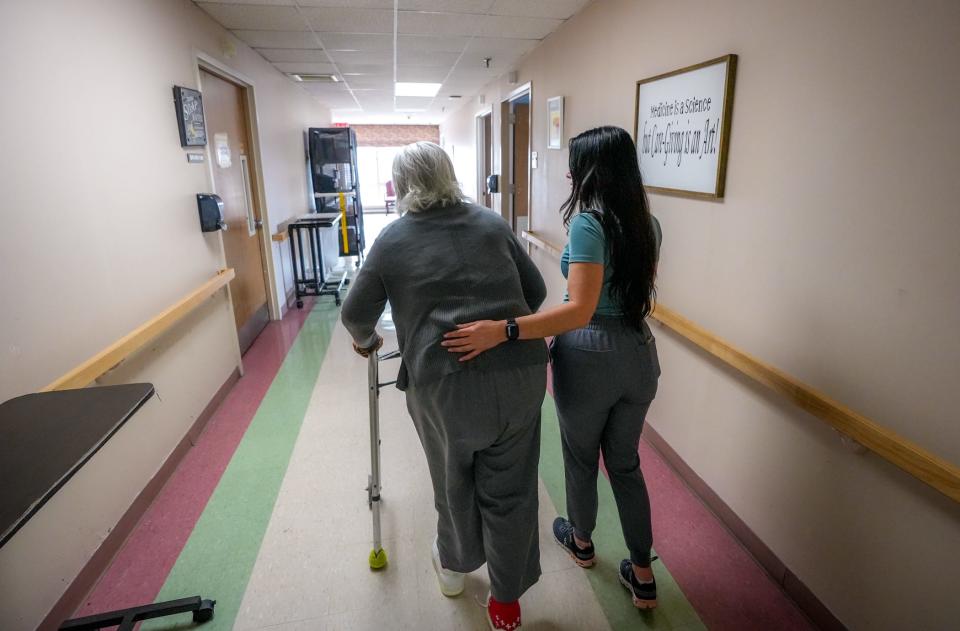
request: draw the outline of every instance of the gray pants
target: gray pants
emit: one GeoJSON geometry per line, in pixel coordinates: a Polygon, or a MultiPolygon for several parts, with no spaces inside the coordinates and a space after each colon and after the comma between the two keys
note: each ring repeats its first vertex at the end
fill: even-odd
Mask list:
{"type": "Polygon", "coordinates": [[[407,389],[407,405],[426,455],[433,484],[435,504],[438,514],[438,544],[441,562],[445,568],[459,572],[472,572],[487,562],[493,598],[502,602],[516,601],[540,576],[538,537],[538,467],[540,443],[540,416],[546,382],[545,364],[490,372],[464,371],[446,376],[437,382],[407,389]]]}
{"type": "Polygon", "coordinates": [[[564,458],[568,515],[578,537],[588,541],[595,527],[598,507],[597,482],[599,455],[601,450],[618,508],[622,531],[633,562],[644,567],[649,566],[652,543],[652,531],[649,500],[639,460],[638,445],[646,414],[656,392],[660,368],[654,338],[645,322],[639,331],[619,318],[595,316],[588,326],[556,337],[551,347],[555,397],[560,425],[564,458]]]}

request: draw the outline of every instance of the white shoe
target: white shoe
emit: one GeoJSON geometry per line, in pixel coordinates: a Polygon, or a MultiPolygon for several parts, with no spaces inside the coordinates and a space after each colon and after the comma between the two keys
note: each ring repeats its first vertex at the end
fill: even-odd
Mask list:
{"type": "Polygon", "coordinates": [[[448,597],[454,597],[459,595],[464,591],[465,581],[465,574],[446,569],[442,567],[439,555],[437,540],[435,539],[432,546],[432,561],[438,580],[441,593],[448,597]]]}

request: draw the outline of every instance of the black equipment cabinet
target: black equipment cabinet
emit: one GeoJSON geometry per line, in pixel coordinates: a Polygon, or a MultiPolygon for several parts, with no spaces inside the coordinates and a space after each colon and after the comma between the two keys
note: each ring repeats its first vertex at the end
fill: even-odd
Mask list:
{"type": "Polygon", "coordinates": [[[339,240],[341,257],[356,256],[358,268],[362,258],[362,253],[365,248],[365,239],[363,227],[363,210],[359,187],[357,161],[356,131],[348,127],[329,128],[309,128],[307,133],[310,179],[315,212],[320,213],[340,212],[340,193],[344,196],[346,204],[346,223],[342,225],[339,240]]]}

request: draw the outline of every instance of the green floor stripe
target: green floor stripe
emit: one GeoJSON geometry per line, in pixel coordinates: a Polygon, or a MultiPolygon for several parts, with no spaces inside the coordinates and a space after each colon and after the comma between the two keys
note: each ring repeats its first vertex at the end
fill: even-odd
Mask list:
{"type": "MultiPolygon", "coordinates": [[[[214,619],[200,627],[205,631],[227,630],[232,628],[264,535],[338,316],[338,309],[325,301],[316,306],[305,322],[186,544],[157,597],[157,601],[196,595],[217,600],[214,619]]],[[[182,629],[191,618],[188,614],[143,623],[142,629],[182,629]]]]}
{"type": "MultiPolygon", "coordinates": [[[[658,592],[658,608],[652,612],[641,612],[634,608],[627,592],[618,582],[617,571],[620,561],[628,556],[620,527],[617,509],[610,485],[602,475],[598,485],[599,499],[598,524],[593,536],[598,562],[593,569],[584,570],[613,631],[644,628],[677,631],[691,631],[706,628],[672,577],[660,561],[654,563],[658,592]]],[[[564,472],[558,419],[553,399],[548,394],[543,405],[540,475],[555,506],[561,515],[566,515],[564,472]]]]}

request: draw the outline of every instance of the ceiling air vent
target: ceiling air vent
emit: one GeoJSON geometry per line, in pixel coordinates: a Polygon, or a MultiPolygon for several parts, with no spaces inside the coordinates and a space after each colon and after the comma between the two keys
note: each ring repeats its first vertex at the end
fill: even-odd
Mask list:
{"type": "Polygon", "coordinates": [[[336,75],[330,74],[291,73],[287,74],[295,81],[300,82],[335,83],[341,81],[336,75]]]}

